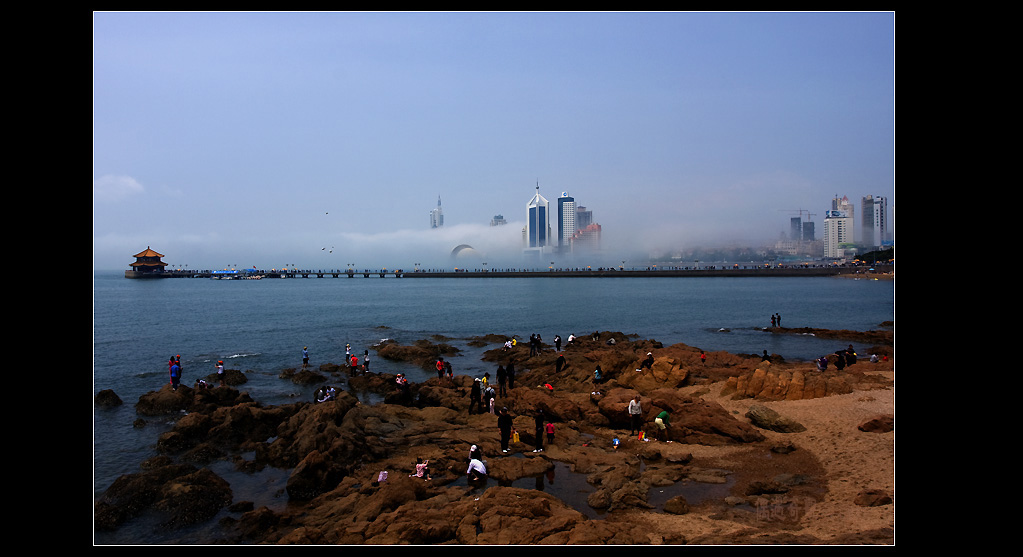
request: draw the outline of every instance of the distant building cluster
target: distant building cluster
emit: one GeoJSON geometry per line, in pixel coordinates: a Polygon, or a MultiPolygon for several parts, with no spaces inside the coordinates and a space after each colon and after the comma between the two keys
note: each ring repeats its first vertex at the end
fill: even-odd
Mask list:
{"type": "Polygon", "coordinates": [[[892,238],[889,221],[888,199],[883,196],[868,195],[861,199],[859,223],[857,227],[856,206],[846,196],[833,198],[830,209],[824,212],[823,231],[823,239],[817,239],[814,223],[808,219],[814,214],[808,211],[798,210],[799,216],[790,219],[790,231],[787,237],[776,243],[775,250],[793,255],[832,259],[842,259],[853,257],[858,253],[886,248],[892,244],[892,238]],[[804,211],[807,219],[803,220],[804,211]]]}
{"type": "Polygon", "coordinates": [[[538,255],[557,254],[562,255],[583,252],[596,252],[600,249],[601,225],[592,222],[592,212],[581,206],[577,206],[574,198],[564,191],[558,198],[553,218],[557,223],[557,234],[553,235],[551,208],[549,201],[540,194],[539,185],[536,185],[536,192],[527,204],[527,218],[526,225],[523,229],[523,245],[525,253],[538,255]]]}
{"type": "MultiPolygon", "coordinates": [[[[601,225],[593,222],[592,212],[585,207],[576,205],[575,199],[566,192],[562,192],[552,213],[552,205],[541,193],[537,183],[535,194],[526,205],[526,224],[522,232],[524,253],[528,255],[562,255],[585,252],[589,253],[599,251],[601,246],[601,225]]],[[[444,220],[440,196],[438,196],[437,207],[430,211],[430,228],[439,228],[443,226],[444,220]]],[[[490,221],[490,227],[507,225],[507,221],[502,214],[496,214],[490,221]]]]}

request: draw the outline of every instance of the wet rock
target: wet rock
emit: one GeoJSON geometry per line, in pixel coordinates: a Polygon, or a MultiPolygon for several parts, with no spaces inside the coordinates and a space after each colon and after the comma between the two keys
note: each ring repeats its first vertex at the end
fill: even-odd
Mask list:
{"type": "Polygon", "coordinates": [[[765,429],[782,433],[798,433],[806,430],[805,426],[794,421],[783,417],[775,411],[763,405],[755,404],[750,407],[746,415],[753,425],[765,429]]]}
{"type": "Polygon", "coordinates": [[[664,511],[671,514],[686,514],[690,511],[688,503],[684,497],[680,495],[671,498],[666,501],[664,505],[664,511]]]}
{"type": "Polygon", "coordinates": [[[95,397],[95,405],[102,407],[114,407],[122,405],[123,401],[110,389],[103,389],[95,397]]]}

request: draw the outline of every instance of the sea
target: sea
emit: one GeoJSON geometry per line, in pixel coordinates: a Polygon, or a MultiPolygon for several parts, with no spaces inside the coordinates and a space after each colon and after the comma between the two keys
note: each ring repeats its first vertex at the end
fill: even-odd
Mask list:
{"type": "MultiPolygon", "coordinates": [[[[93,408],[94,497],[96,501],[120,475],[140,472],[139,463],[155,455],[158,435],[170,429],[177,416],[145,417],[145,427],[135,427],[135,404],[141,396],[168,383],[167,359],[180,354],[185,385],[214,372],[216,361],[223,360],[226,368],[244,371],[249,381],[238,388],[266,406],[312,400],[317,385],[300,386],[279,377],[283,369],[301,367],[303,347],[308,347],[311,368],[343,362],[346,343],[359,358],[368,350],[372,372],[404,373],[413,383],[433,375],[413,365],[378,358],[372,347],[388,338],[404,345],[423,339],[448,343],[461,351],[450,359],[455,374],[493,375],[497,367],[480,359],[484,351],[497,346],[473,347],[468,341],[491,333],[525,340],[535,332],[552,345],[554,336],[587,335],[595,331],[614,331],[667,344],[683,343],[703,350],[758,354],[766,350],[790,360],[811,360],[849,344],[808,335],[783,335],[768,333],[772,315],[780,314],[782,326],[866,331],[891,327],[895,312],[894,281],[835,277],[613,277],[410,278],[348,276],[250,280],[172,279],[125,279],[122,271],[95,271],[93,294],[93,394],[112,389],[125,404],[115,408],[93,408]]],[[[210,466],[231,483],[236,500],[250,500],[273,509],[287,505],[283,490],[289,471],[268,470],[254,477],[233,472],[226,462],[210,466]]],[[[94,533],[95,544],[201,543],[215,535],[205,526],[170,532],[142,521],[109,533],[94,533]]],[[[364,403],[380,402],[371,395],[357,393],[364,403]]]]}

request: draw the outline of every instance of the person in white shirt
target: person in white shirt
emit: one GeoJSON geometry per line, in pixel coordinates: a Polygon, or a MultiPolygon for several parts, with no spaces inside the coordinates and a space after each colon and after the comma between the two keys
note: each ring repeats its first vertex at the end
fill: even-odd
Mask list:
{"type": "Polygon", "coordinates": [[[478,480],[485,479],[487,475],[486,468],[482,461],[476,458],[471,459],[466,473],[469,480],[478,480]]]}
{"type": "Polygon", "coordinates": [[[628,407],[628,412],[630,416],[631,424],[631,433],[636,434],[637,429],[641,429],[641,421],[642,409],[639,395],[636,395],[633,400],[630,401],[628,407]]]}

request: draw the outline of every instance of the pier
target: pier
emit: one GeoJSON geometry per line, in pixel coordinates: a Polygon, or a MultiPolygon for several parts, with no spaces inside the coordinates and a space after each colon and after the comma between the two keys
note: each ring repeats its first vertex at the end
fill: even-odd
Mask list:
{"type": "Polygon", "coordinates": [[[169,278],[201,278],[231,280],[334,278],[408,278],[412,279],[431,278],[639,278],[668,277],[676,278],[693,277],[820,277],[850,275],[860,275],[866,278],[894,273],[894,265],[883,264],[879,265],[798,265],[752,266],[746,267],[662,268],[626,269],[620,268],[580,269],[465,270],[380,270],[301,270],[297,269],[269,270],[248,269],[241,271],[185,270],[163,270],[147,272],[125,271],[125,278],[142,279],[169,278]]]}

